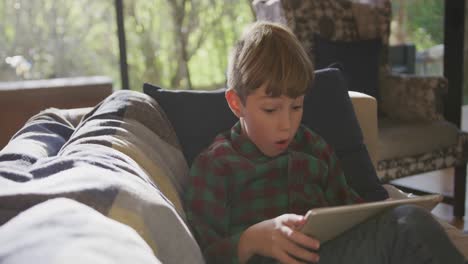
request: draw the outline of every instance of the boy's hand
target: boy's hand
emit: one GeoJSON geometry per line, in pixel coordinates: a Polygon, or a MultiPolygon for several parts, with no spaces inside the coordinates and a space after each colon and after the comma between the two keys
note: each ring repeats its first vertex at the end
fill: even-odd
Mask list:
{"type": "Polygon", "coordinates": [[[248,228],[241,236],[238,247],[238,253],[241,263],[245,263],[253,254],[257,254],[272,257],[283,263],[293,263],[318,262],[319,258],[318,254],[311,251],[319,249],[319,241],[297,231],[305,222],[305,217],[293,214],[285,214],[278,217],[261,222],[248,228]]]}

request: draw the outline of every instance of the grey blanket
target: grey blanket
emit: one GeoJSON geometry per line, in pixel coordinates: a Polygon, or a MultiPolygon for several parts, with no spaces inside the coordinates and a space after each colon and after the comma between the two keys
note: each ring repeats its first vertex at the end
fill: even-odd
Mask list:
{"type": "Polygon", "coordinates": [[[0,228],[0,235],[2,243],[0,249],[1,263],[34,263],[38,264],[67,263],[142,263],[146,264],[159,263],[151,249],[144,241],[132,228],[105,217],[89,207],[72,200],[61,198],[56,198],[36,205],[15,217],[0,228]]]}
{"type": "MultiPolygon", "coordinates": [[[[95,209],[106,220],[113,219],[135,230],[152,250],[157,259],[164,263],[203,263],[202,254],[186,223],[180,196],[184,189],[188,169],[172,128],[158,104],[151,98],[141,93],[120,90],[109,97],[96,107],[76,125],[68,110],[49,109],[31,118],[0,153],[0,231],[0,245],[6,245],[12,237],[21,235],[24,243],[9,247],[0,246],[0,262],[11,260],[37,259],[35,237],[44,238],[42,244],[52,248],[42,251],[44,259],[52,259],[54,255],[73,258],[75,236],[67,235],[66,229],[75,229],[79,237],[81,221],[71,222],[69,218],[51,213],[49,217],[35,215],[48,210],[47,204],[32,208],[34,206],[54,198],[63,197],[76,201],[82,205],[69,205],[76,210],[84,210],[84,215],[95,209]],[[36,225],[16,219],[27,215],[31,221],[52,221],[62,231],[50,232],[50,236],[45,235],[48,224],[36,225]],[[49,250],[58,245],[57,251],[49,250]]],[[[85,230],[116,237],[115,229],[103,228],[109,221],[103,221],[85,230]]],[[[105,252],[108,259],[115,259],[119,263],[126,262],[120,247],[105,252]]],[[[89,236],[91,253],[93,245],[100,243],[90,243],[94,236],[89,236]]],[[[97,259],[102,251],[94,250],[97,259]]],[[[125,243],[123,238],[114,243],[125,243]]],[[[101,246],[111,242],[103,240],[101,246]]],[[[122,232],[124,238],[129,232],[122,232]]],[[[76,247],[79,252],[84,248],[76,247]]],[[[8,261],[4,263],[21,263],[8,261]]]]}

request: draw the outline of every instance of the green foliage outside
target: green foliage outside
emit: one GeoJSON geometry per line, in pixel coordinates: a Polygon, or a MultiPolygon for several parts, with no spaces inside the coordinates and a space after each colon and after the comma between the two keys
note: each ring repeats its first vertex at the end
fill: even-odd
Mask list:
{"type": "Polygon", "coordinates": [[[443,43],[444,33],[444,1],[436,0],[392,0],[392,18],[398,25],[398,27],[403,27],[403,29],[406,41],[413,43],[419,51],[425,50],[436,45],[443,43]]]}
{"type": "MultiPolygon", "coordinates": [[[[126,32],[127,58],[129,68],[130,88],[134,90],[141,90],[142,82],[149,82],[173,89],[210,89],[223,87],[225,82],[225,73],[228,53],[233,43],[246,25],[254,20],[249,1],[227,0],[223,1],[205,0],[134,0],[124,1],[125,28],[126,32]]],[[[115,6],[113,0],[73,0],[0,0],[0,81],[7,81],[93,75],[106,75],[112,77],[116,88],[120,88],[119,50],[116,29],[115,6]]]]}
{"type": "MultiPolygon", "coordinates": [[[[408,39],[413,43],[414,43],[418,51],[422,51],[444,42],[444,1],[438,0],[392,0],[392,3],[394,18],[398,11],[400,4],[404,4],[406,8],[405,14],[406,16],[406,31],[408,34],[408,39]]],[[[463,90],[463,104],[468,105],[468,83],[465,79],[463,90]]],[[[442,58],[434,68],[440,68],[438,75],[442,75],[443,61],[442,63],[442,58]]],[[[467,63],[465,63],[464,76],[468,76],[468,67],[466,67],[467,63]]],[[[465,33],[465,47],[467,46],[468,40],[468,34],[465,33]]],[[[465,32],[468,28],[467,20],[465,17],[465,32]]],[[[468,61],[468,53],[465,52],[465,61],[468,61]]],[[[464,49],[468,52],[468,47],[464,49]]],[[[468,9],[468,4],[466,8],[468,9]]]]}
{"type": "Polygon", "coordinates": [[[114,13],[108,11],[113,9],[113,1],[102,1],[80,0],[75,1],[59,0],[0,0],[0,81],[12,81],[17,80],[92,75],[109,75],[115,79],[119,77],[118,72],[114,65],[118,65],[117,53],[118,49],[115,34],[115,22],[114,13]]]}
{"type": "Polygon", "coordinates": [[[412,40],[415,44],[418,50],[424,50],[444,42],[444,1],[438,0],[407,0],[408,31],[412,40]]]}
{"type": "Polygon", "coordinates": [[[229,50],[243,29],[245,25],[253,21],[253,15],[249,5],[249,1],[237,1],[233,0],[225,1],[201,0],[193,1],[193,7],[190,2],[171,0],[146,1],[140,0],[127,4],[126,9],[126,27],[131,84],[133,88],[140,85],[143,81],[162,85],[166,88],[193,89],[211,89],[223,87],[225,82],[225,72],[229,50]]]}

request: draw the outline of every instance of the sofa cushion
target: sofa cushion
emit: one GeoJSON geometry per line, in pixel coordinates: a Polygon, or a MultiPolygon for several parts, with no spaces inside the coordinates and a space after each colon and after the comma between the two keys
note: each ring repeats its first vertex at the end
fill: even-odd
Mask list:
{"type": "Polygon", "coordinates": [[[304,113],[302,122],[322,136],[334,149],[340,161],[347,180],[351,187],[357,191],[363,198],[370,201],[384,199],[388,197],[386,192],[381,185],[376,173],[363,139],[362,133],[358,122],[347,90],[347,86],[342,74],[338,69],[325,69],[316,71],[316,76],[314,85],[305,98],[304,107],[304,113]]]}
{"type": "MultiPolygon", "coordinates": [[[[362,196],[369,201],[387,198],[385,190],[381,187],[363,140],[362,134],[359,126],[349,97],[347,92],[346,85],[339,70],[335,69],[316,70],[315,82],[305,97],[304,112],[302,123],[317,132],[334,148],[341,163],[349,184],[362,196]]],[[[225,100],[223,89],[214,91],[180,91],[166,90],[150,84],[145,83],[143,87],[144,92],[154,98],[164,110],[172,123],[180,142],[185,156],[190,165],[196,155],[209,145],[219,132],[230,129],[236,121],[225,100]]]]}
{"type": "Polygon", "coordinates": [[[146,83],[143,86],[144,92],[152,97],[161,105],[172,124],[181,145],[185,157],[189,165],[190,165],[196,156],[213,141],[216,135],[229,129],[234,125],[237,120],[235,115],[231,111],[228,106],[225,99],[225,89],[221,89],[210,91],[182,90],[168,90],[146,83]]]}
{"type": "Polygon", "coordinates": [[[458,134],[458,130],[456,126],[446,121],[425,122],[423,121],[405,121],[386,118],[379,119],[379,143],[378,148],[379,156],[379,160],[385,160],[413,156],[434,151],[436,149],[446,148],[457,144],[458,134]]]}
{"type": "Polygon", "coordinates": [[[331,41],[323,38],[318,35],[314,35],[315,55],[315,64],[317,69],[325,68],[334,63],[338,63],[342,66],[342,70],[346,81],[347,81],[349,90],[365,93],[379,99],[378,85],[379,65],[379,61],[381,46],[381,40],[377,39],[354,41],[331,41]]]}

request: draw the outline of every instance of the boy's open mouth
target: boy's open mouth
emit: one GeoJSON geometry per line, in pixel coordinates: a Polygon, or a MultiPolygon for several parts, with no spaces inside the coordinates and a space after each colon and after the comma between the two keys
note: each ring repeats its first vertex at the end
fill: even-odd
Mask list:
{"type": "Polygon", "coordinates": [[[288,144],[288,140],[286,139],[284,140],[280,140],[275,142],[277,147],[278,147],[278,148],[283,150],[283,149],[287,148],[288,144]]]}

